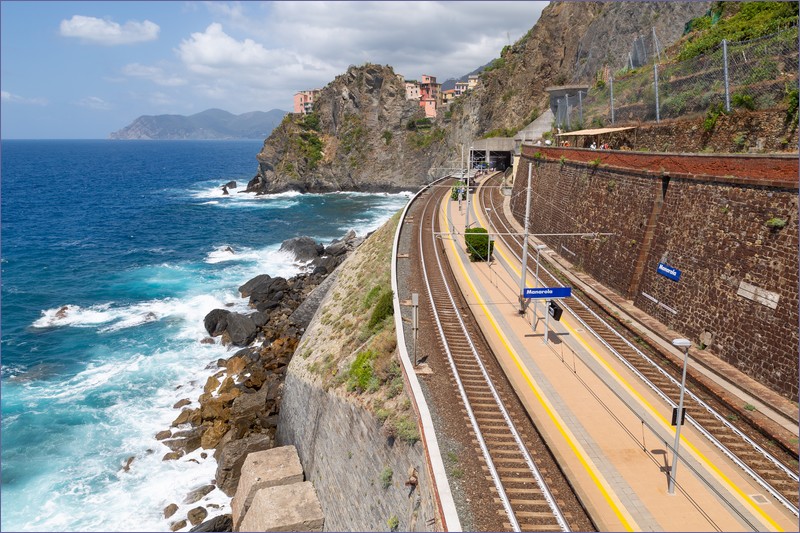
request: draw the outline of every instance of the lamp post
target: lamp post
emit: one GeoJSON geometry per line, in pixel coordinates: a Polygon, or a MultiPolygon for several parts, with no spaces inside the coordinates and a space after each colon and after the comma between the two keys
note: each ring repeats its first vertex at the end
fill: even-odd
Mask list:
{"type": "Polygon", "coordinates": [[[524,315],[527,309],[527,301],[524,295],[526,285],[527,265],[528,247],[531,194],[530,188],[531,186],[532,162],[529,162],[528,169],[528,178],[526,192],[526,207],[524,225],[523,246],[522,255],[519,303],[520,303],[519,314],[524,315]]]}
{"type": "Polygon", "coordinates": [[[685,385],[688,361],[688,350],[692,343],[686,339],[680,338],[672,340],[672,344],[683,351],[684,356],[683,361],[683,368],[679,404],[676,419],[677,428],[676,429],[675,440],[673,448],[673,458],[668,485],[668,494],[673,495],[678,461],[681,429],[683,417],[683,410],[685,385]]]}

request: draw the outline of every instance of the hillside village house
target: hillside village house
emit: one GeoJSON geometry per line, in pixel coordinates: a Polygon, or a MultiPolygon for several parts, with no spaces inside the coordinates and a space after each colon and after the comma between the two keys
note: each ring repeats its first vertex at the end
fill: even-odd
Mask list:
{"type": "Polygon", "coordinates": [[[312,90],[306,90],[295,93],[293,111],[296,114],[307,114],[311,112],[313,108],[313,102],[322,89],[314,89],[312,90]]]}
{"type": "Polygon", "coordinates": [[[468,78],[467,87],[468,91],[473,89],[478,85],[479,81],[479,75],[470,75],[468,78]]]}
{"type": "Polygon", "coordinates": [[[468,83],[466,82],[459,81],[455,83],[454,94],[457,97],[462,95],[467,92],[468,87],[468,83]]]}
{"type": "Polygon", "coordinates": [[[440,91],[441,84],[436,83],[436,77],[422,74],[420,85],[420,104],[425,110],[426,117],[435,118],[437,114],[437,102],[441,100],[440,91]]]}
{"type": "Polygon", "coordinates": [[[448,90],[442,91],[442,100],[443,104],[448,104],[454,100],[456,96],[455,93],[455,89],[450,89],[452,90],[448,90]]]}

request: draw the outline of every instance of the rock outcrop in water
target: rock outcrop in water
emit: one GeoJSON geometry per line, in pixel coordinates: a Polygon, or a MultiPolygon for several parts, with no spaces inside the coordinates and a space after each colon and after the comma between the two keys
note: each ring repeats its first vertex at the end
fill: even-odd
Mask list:
{"type": "Polygon", "coordinates": [[[426,120],[418,101],[407,100],[404,83],[390,66],[369,64],[359,67],[351,67],[326,86],[315,101],[313,114],[305,116],[288,115],[270,136],[257,157],[259,164],[258,172],[248,185],[248,192],[273,193],[289,190],[305,192],[350,191],[398,191],[415,189],[424,183],[438,143],[443,140],[444,130],[426,120]]]}

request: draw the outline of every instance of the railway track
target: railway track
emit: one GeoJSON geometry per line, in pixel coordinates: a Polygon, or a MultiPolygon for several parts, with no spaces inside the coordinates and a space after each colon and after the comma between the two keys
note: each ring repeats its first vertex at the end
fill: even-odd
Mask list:
{"type": "Polygon", "coordinates": [[[412,260],[419,261],[430,303],[431,324],[452,373],[457,395],[461,399],[470,431],[483,459],[485,476],[480,482],[485,483],[494,496],[492,500],[504,528],[509,531],[544,531],[597,530],[541,437],[537,431],[492,353],[458,288],[449,267],[439,226],[439,208],[449,189],[448,180],[419,197],[414,212],[416,248],[412,246],[412,260]]]}
{"type": "MultiPolygon", "coordinates": [[[[694,382],[689,375],[685,404],[687,424],[692,424],[711,442],[792,513],[798,516],[798,493],[797,452],[783,448],[738,416],[736,412],[708,390],[694,382]]],[[[626,366],[667,403],[675,407],[674,399],[679,395],[681,369],[630,330],[577,287],[573,287],[573,297],[561,303],[565,311],[573,314],[585,330],[595,336],[626,366]]],[[[515,231],[505,216],[502,196],[497,180],[485,183],[478,191],[482,205],[489,208],[486,212],[493,230],[520,262],[522,253],[522,239],[514,235],[515,231]]],[[[541,255],[538,270],[541,286],[564,286],[567,278],[541,255]]],[[[538,254],[529,251],[530,262],[535,263],[538,254]]]]}

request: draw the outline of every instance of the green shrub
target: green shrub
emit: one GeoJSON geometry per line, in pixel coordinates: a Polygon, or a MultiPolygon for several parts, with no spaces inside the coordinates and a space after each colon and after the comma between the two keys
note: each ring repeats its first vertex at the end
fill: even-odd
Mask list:
{"type": "Polygon", "coordinates": [[[731,100],[731,104],[735,107],[742,108],[750,110],[754,110],[756,107],[753,97],[751,95],[737,92],[732,95],[731,100]]]}
{"type": "Polygon", "coordinates": [[[373,363],[377,354],[371,350],[367,350],[359,353],[351,364],[348,373],[347,387],[349,391],[356,391],[363,392],[369,390],[375,389],[379,384],[374,372],[374,367],[373,363]]]}
{"type": "Polygon", "coordinates": [[[393,136],[392,132],[387,130],[386,130],[382,132],[381,136],[383,139],[385,144],[388,145],[391,143],[393,136]]]}
{"type": "MultiPolygon", "coordinates": [[[[455,183],[451,189],[451,200],[458,200],[458,192],[461,187],[467,188],[466,187],[466,183],[460,180],[455,183]]],[[[465,190],[465,195],[466,193],[466,188],[465,190]]]]}
{"type": "Polygon", "coordinates": [[[707,110],[705,118],[703,122],[703,127],[704,131],[709,132],[715,128],[717,120],[720,115],[725,114],[724,105],[720,102],[716,103],[718,104],[713,105],[707,110]]]}
{"type": "Polygon", "coordinates": [[[393,473],[392,469],[387,467],[381,472],[380,477],[381,484],[384,489],[388,488],[392,484],[393,473]]]}
{"type": "Polygon", "coordinates": [[[390,531],[393,532],[398,531],[399,525],[399,520],[397,516],[396,515],[392,515],[387,521],[387,525],[388,525],[390,531]]]}
{"type": "Polygon", "coordinates": [[[766,221],[765,225],[771,229],[781,229],[785,227],[787,223],[787,220],[782,218],[777,217],[773,217],[766,221]]]}
{"type": "Polygon", "coordinates": [[[379,296],[382,290],[382,286],[376,285],[368,292],[364,299],[363,306],[364,309],[371,307],[376,298],[379,296]]]}
{"type": "Polygon", "coordinates": [[[308,114],[304,115],[301,126],[306,129],[315,131],[319,131],[320,127],[320,119],[318,114],[312,112],[308,114]]]}
{"type": "Polygon", "coordinates": [[[488,232],[485,228],[477,227],[475,228],[469,228],[465,230],[465,242],[471,261],[487,261],[491,253],[492,244],[489,238],[488,232]]]}
{"type": "Polygon", "coordinates": [[[382,293],[374,308],[368,323],[368,328],[372,329],[379,324],[388,316],[393,315],[393,291],[389,290],[383,293],[382,293]]]}
{"type": "Polygon", "coordinates": [[[419,432],[415,420],[405,415],[400,417],[395,423],[398,438],[409,444],[413,444],[420,439],[419,432]]]}

